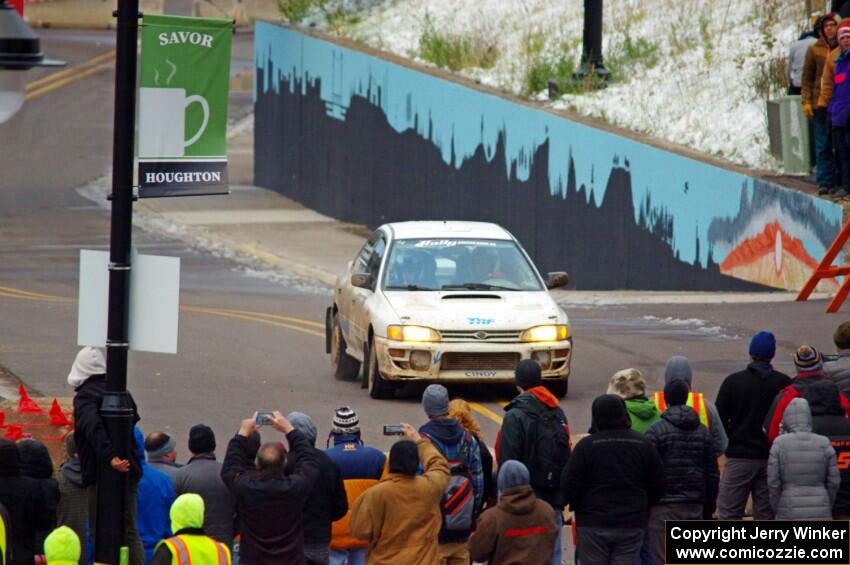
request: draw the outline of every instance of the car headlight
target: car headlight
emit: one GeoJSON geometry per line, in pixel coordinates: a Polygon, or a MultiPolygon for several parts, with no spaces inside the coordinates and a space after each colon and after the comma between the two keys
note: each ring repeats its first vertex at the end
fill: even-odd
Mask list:
{"type": "Polygon", "coordinates": [[[427,342],[431,342],[440,341],[440,334],[436,331],[427,327],[411,325],[391,325],[387,327],[387,338],[391,340],[400,341],[427,342]]]}
{"type": "Polygon", "coordinates": [[[543,325],[533,327],[522,333],[521,340],[525,342],[537,342],[560,341],[567,339],[569,336],[569,326],[564,324],[556,325],[543,325]]]}

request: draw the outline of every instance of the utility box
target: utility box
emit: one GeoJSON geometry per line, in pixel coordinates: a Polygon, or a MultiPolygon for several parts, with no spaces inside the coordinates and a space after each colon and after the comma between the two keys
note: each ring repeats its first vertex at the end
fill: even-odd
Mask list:
{"type": "Polygon", "coordinates": [[[771,154],[783,163],[784,173],[789,174],[809,174],[811,170],[811,162],[808,120],[802,112],[800,95],[789,95],[777,100],[767,101],[767,108],[768,130],[771,154]]]}

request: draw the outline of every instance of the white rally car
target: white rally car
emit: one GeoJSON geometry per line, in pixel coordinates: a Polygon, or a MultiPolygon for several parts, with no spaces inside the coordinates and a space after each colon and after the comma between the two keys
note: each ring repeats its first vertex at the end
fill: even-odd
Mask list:
{"type": "Polygon", "coordinates": [[[326,350],[330,354],[337,379],[356,379],[362,373],[362,383],[374,398],[391,398],[397,386],[408,381],[437,382],[512,383],[516,366],[521,359],[533,358],[542,365],[544,384],[559,397],[567,392],[573,341],[567,316],[546,291],[568,283],[566,272],[549,273],[544,281],[518,241],[502,227],[491,223],[418,221],[382,225],[372,234],[346,272],[336,282],[333,305],[326,312],[326,350]]]}

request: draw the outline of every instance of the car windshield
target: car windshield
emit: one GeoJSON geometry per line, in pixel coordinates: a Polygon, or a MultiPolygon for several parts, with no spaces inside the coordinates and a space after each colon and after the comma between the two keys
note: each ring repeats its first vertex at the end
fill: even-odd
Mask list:
{"type": "Polygon", "coordinates": [[[460,239],[401,239],[393,242],[385,271],[384,290],[428,291],[451,290],[537,291],[542,289],[539,279],[529,262],[513,240],[460,239]]]}

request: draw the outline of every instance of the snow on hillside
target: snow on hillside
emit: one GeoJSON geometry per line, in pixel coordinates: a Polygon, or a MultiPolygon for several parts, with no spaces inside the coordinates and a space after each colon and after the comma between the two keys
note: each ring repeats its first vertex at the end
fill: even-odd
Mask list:
{"type": "Polygon", "coordinates": [[[592,90],[580,85],[557,100],[548,100],[544,79],[554,74],[569,76],[581,55],[583,0],[338,0],[338,5],[354,5],[356,11],[332,20],[315,12],[303,22],[427,64],[448,52],[452,41],[484,56],[468,56],[457,72],[491,86],[545,101],[554,108],[567,109],[752,167],[776,170],[778,165],[769,153],[764,100],[781,88],[774,77],[783,73],[770,64],[782,61],[805,23],[803,1],[787,0],[608,0],[604,9],[604,55],[616,79],[605,90],[592,90]],[[425,46],[423,34],[438,39],[425,46]]]}

